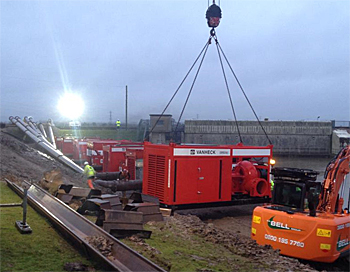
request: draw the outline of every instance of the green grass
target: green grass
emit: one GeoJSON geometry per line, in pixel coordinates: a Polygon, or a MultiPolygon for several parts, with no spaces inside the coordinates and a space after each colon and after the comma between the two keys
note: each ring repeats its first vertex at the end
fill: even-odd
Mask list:
{"type": "MultiPolygon", "coordinates": [[[[79,262],[91,266],[95,266],[95,264],[89,261],[64,239],[59,234],[48,221],[37,213],[30,207],[28,207],[27,222],[34,232],[24,235],[19,233],[15,226],[15,221],[22,221],[22,207],[16,207],[6,208],[2,207],[0,210],[0,271],[64,271],[64,264],[68,262],[79,262]]],[[[0,203],[21,203],[21,199],[4,183],[0,181],[0,203]]]]}
{"type": "Polygon", "coordinates": [[[84,137],[99,137],[102,139],[111,139],[118,140],[125,139],[135,141],[137,141],[137,131],[135,130],[127,130],[119,129],[121,130],[113,129],[115,130],[107,129],[78,129],[80,130],[63,129],[57,130],[56,133],[58,133],[58,136],[62,136],[71,135],[75,137],[83,138],[84,137]]]}
{"type": "Polygon", "coordinates": [[[250,260],[238,255],[233,254],[230,250],[221,245],[209,242],[198,236],[193,234],[185,233],[174,224],[158,223],[152,225],[145,225],[145,229],[153,231],[150,239],[145,240],[146,245],[157,249],[160,253],[157,252],[142,244],[125,239],[122,241],[165,269],[172,272],[179,271],[256,271],[250,260]]]}

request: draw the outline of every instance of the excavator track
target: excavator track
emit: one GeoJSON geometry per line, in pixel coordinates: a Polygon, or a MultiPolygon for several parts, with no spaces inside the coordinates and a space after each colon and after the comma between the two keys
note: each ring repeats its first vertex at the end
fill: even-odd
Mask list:
{"type": "MultiPolygon", "coordinates": [[[[28,193],[28,203],[36,210],[47,217],[63,235],[67,239],[80,249],[87,253],[88,256],[95,259],[100,262],[111,271],[166,271],[161,268],[127,246],[81,215],[58,199],[54,197],[38,186],[25,182],[25,186],[29,186],[28,193]],[[102,241],[111,246],[111,252],[107,255],[102,253],[93,243],[95,240],[102,241]]],[[[23,198],[24,190],[16,184],[6,179],[5,179],[9,187],[23,198]]]]}

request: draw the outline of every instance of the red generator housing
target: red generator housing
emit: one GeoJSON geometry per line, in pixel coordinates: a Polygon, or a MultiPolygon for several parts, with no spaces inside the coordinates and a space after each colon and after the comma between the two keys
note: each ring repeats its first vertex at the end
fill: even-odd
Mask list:
{"type": "Polygon", "coordinates": [[[196,145],[177,145],[172,143],[168,145],[161,145],[144,142],[143,193],[159,198],[160,203],[165,207],[169,207],[175,209],[180,206],[186,207],[232,205],[242,203],[253,203],[266,202],[266,199],[271,197],[270,172],[271,168],[270,161],[272,157],[272,145],[262,147],[238,145],[220,145],[216,146],[196,145]],[[249,175],[253,168],[255,172],[249,175]]]}
{"type": "Polygon", "coordinates": [[[104,146],[103,147],[103,159],[104,157],[103,164],[103,172],[118,172],[120,171],[123,164],[125,164],[125,157],[126,149],[125,147],[121,147],[117,145],[106,145],[104,146]]]}
{"type": "Polygon", "coordinates": [[[82,139],[74,139],[73,144],[73,161],[78,164],[82,166],[85,161],[89,161],[87,154],[87,147],[88,141],[99,140],[101,139],[91,138],[84,138],[82,139]]]}
{"type": "Polygon", "coordinates": [[[110,145],[118,144],[120,142],[116,140],[89,140],[87,144],[87,154],[88,162],[94,167],[96,171],[102,171],[103,165],[103,146],[110,145]]]}
{"type": "Polygon", "coordinates": [[[61,151],[62,151],[63,143],[64,138],[62,137],[55,137],[56,148],[61,151]]]}
{"type": "Polygon", "coordinates": [[[65,138],[64,136],[62,144],[62,150],[61,150],[63,154],[69,158],[73,158],[73,143],[74,139],[70,137],[65,138]]]}
{"type": "Polygon", "coordinates": [[[103,147],[103,158],[104,156],[103,165],[103,172],[117,172],[121,171],[123,167],[129,170],[130,175],[130,179],[134,180],[136,176],[135,175],[136,167],[134,162],[138,159],[143,159],[143,143],[132,143],[132,144],[108,145],[103,147]]]}
{"type": "Polygon", "coordinates": [[[137,162],[141,160],[143,161],[143,157],[144,149],[142,144],[142,147],[128,147],[126,151],[126,166],[130,174],[130,179],[133,180],[140,177],[137,177],[137,162]]]}
{"type": "Polygon", "coordinates": [[[81,165],[86,161],[87,161],[87,142],[86,140],[76,139],[73,142],[73,161],[78,164],[81,165]]]}
{"type": "Polygon", "coordinates": [[[103,146],[114,145],[129,144],[133,142],[129,140],[89,140],[87,144],[87,152],[88,162],[94,167],[96,171],[101,172],[103,169],[103,163],[104,159],[103,155],[103,146]]]}

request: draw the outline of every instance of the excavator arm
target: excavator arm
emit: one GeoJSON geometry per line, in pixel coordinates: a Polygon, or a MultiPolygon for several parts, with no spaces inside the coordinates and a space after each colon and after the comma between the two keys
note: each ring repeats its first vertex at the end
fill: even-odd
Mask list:
{"type": "Polygon", "coordinates": [[[339,192],[342,185],[347,174],[349,173],[350,169],[349,165],[350,161],[350,145],[342,149],[335,158],[331,161],[327,167],[325,174],[325,179],[323,183],[321,192],[319,197],[319,201],[318,205],[317,210],[323,212],[335,213],[336,212],[341,213],[343,201],[343,198],[339,196],[339,192]]]}

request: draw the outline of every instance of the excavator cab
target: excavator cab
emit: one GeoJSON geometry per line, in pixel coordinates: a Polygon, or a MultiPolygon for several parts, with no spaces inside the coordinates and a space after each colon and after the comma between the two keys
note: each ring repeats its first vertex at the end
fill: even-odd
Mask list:
{"type": "Polygon", "coordinates": [[[317,196],[320,192],[321,188],[321,183],[316,181],[318,172],[309,169],[287,168],[277,168],[279,167],[272,169],[271,173],[272,173],[275,179],[274,184],[274,188],[272,196],[272,204],[280,205],[284,207],[280,209],[294,211],[304,211],[310,208],[314,211],[317,205],[317,196]]]}
{"type": "Polygon", "coordinates": [[[304,184],[300,183],[290,182],[286,181],[282,181],[276,180],[274,189],[272,202],[273,204],[282,205],[288,209],[290,208],[300,210],[302,210],[304,206],[304,201],[306,193],[306,188],[304,184]]]}
{"type": "Polygon", "coordinates": [[[275,180],[274,189],[272,195],[272,209],[283,210],[291,213],[295,211],[302,212],[309,212],[313,215],[316,208],[318,200],[318,196],[321,190],[321,184],[322,183],[308,180],[302,182],[298,181],[284,180],[275,180]]]}

